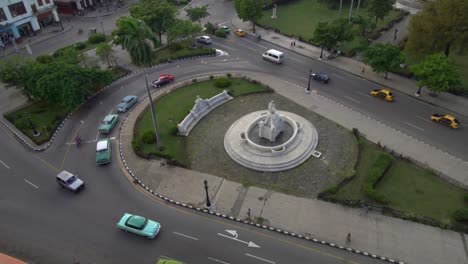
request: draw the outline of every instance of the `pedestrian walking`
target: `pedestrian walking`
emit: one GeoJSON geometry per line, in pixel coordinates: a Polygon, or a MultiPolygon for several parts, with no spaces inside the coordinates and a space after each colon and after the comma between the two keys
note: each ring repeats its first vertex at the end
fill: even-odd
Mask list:
{"type": "Polygon", "coordinates": [[[293,48],[293,40],[290,44],[290,48],[293,48]]]}
{"type": "Polygon", "coordinates": [[[293,47],[296,47],[296,41],[294,39],[293,43],[293,47]]]}
{"type": "Polygon", "coordinates": [[[346,243],[349,244],[351,243],[351,235],[349,232],[346,238],[346,243]]]}
{"type": "Polygon", "coordinates": [[[397,38],[398,29],[395,29],[394,33],[394,37],[393,40],[396,40],[397,38]]]}
{"type": "Polygon", "coordinates": [[[365,67],[363,67],[361,73],[364,74],[365,72],[365,67]]]}
{"type": "Polygon", "coordinates": [[[252,209],[248,208],[247,215],[250,220],[251,217],[251,210],[252,209]]]}
{"type": "Polygon", "coordinates": [[[366,204],[365,206],[365,210],[366,214],[368,214],[369,208],[366,204]]]}

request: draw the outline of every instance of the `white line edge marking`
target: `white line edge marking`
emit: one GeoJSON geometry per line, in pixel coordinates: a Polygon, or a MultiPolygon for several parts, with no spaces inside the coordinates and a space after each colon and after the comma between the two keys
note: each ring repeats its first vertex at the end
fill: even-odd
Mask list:
{"type": "Polygon", "coordinates": [[[424,118],[416,115],[415,117],[421,120],[431,123],[430,119],[428,118],[424,118]]]}
{"type": "Polygon", "coordinates": [[[195,240],[199,240],[200,239],[190,236],[177,232],[173,232],[174,234],[185,237],[191,239],[195,240]]]}
{"type": "Polygon", "coordinates": [[[360,102],[348,96],[343,96],[346,98],[357,103],[361,103],[360,102]]]}
{"type": "Polygon", "coordinates": [[[257,256],[246,253],[246,257],[247,256],[258,259],[259,260],[261,260],[268,263],[275,264],[275,262],[267,260],[268,259],[265,259],[258,257],[257,256]]]}
{"type": "Polygon", "coordinates": [[[26,179],[24,179],[26,182],[37,189],[39,189],[39,187],[34,184],[26,179]]]}
{"type": "Polygon", "coordinates": [[[404,123],[406,124],[417,129],[421,131],[424,131],[424,129],[419,127],[407,122],[404,123]]]}
{"type": "Polygon", "coordinates": [[[364,96],[371,97],[371,95],[367,93],[364,93],[360,91],[354,91],[357,93],[364,96]]]}
{"type": "Polygon", "coordinates": [[[219,263],[226,264],[230,264],[230,263],[219,260],[214,258],[208,257],[208,259],[219,263]]]}
{"type": "Polygon", "coordinates": [[[7,165],[1,160],[0,159],[0,163],[1,163],[8,169],[9,169],[11,168],[7,165]]]}

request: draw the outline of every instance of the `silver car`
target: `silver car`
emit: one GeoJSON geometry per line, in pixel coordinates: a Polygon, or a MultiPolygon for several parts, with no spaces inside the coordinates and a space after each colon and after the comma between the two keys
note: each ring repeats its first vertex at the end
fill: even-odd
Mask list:
{"type": "Polygon", "coordinates": [[[128,95],[130,96],[125,96],[122,100],[120,104],[117,106],[117,110],[120,112],[124,112],[128,111],[131,107],[137,103],[138,99],[138,97],[133,95],[128,95]]]}
{"type": "Polygon", "coordinates": [[[57,175],[56,179],[57,183],[63,187],[68,189],[74,192],[77,192],[83,189],[85,185],[84,182],[75,175],[69,172],[64,170],[57,175]]]}
{"type": "Polygon", "coordinates": [[[212,42],[210,37],[205,35],[204,36],[200,36],[196,38],[198,42],[206,44],[210,44],[212,42]]]}

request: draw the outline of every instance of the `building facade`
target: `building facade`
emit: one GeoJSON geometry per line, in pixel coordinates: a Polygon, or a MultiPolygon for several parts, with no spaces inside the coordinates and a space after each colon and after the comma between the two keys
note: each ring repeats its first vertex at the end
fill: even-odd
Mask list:
{"type": "Polygon", "coordinates": [[[11,43],[13,41],[19,41],[24,37],[34,35],[43,28],[52,25],[59,23],[59,17],[54,4],[53,0],[0,0],[0,47],[11,43]]]}
{"type": "Polygon", "coordinates": [[[94,10],[95,4],[99,1],[100,4],[102,4],[103,0],[58,0],[54,2],[57,7],[57,9],[60,14],[69,14],[73,15],[78,14],[82,14],[81,12],[86,9],[94,10]]]}

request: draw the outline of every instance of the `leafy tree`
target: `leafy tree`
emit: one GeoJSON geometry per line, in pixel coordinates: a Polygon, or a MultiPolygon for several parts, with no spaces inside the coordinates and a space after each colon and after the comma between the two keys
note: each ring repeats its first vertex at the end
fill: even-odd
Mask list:
{"type": "Polygon", "coordinates": [[[408,40],[405,47],[406,51],[414,55],[423,55],[444,52],[447,57],[452,47],[458,48],[461,53],[468,45],[468,1],[448,0],[435,0],[437,1],[427,3],[424,10],[413,17],[410,23],[409,30],[408,40]]]}
{"type": "Polygon", "coordinates": [[[118,28],[111,33],[115,36],[114,43],[121,46],[128,51],[132,60],[132,63],[139,66],[144,65],[150,65],[152,61],[152,43],[155,47],[159,44],[156,35],[151,30],[143,21],[130,17],[119,17],[116,23],[118,28]]]}
{"type": "Polygon", "coordinates": [[[190,7],[185,10],[188,16],[192,22],[200,22],[200,20],[208,16],[209,16],[208,7],[208,5],[202,5],[204,6],[196,7],[190,7]]]}
{"type": "Polygon", "coordinates": [[[112,47],[107,43],[100,43],[96,48],[96,55],[99,56],[100,59],[107,62],[109,69],[111,66],[112,52],[113,54],[112,47]]]}
{"type": "Polygon", "coordinates": [[[253,33],[255,33],[255,25],[256,21],[262,17],[263,1],[255,0],[235,0],[235,8],[238,15],[243,21],[247,20],[252,22],[253,29],[253,33]]]}
{"type": "Polygon", "coordinates": [[[366,49],[364,53],[364,62],[372,67],[372,70],[378,73],[385,73],[385,79],[389,78],[388,77],[388,72],[397,68],[403,61],[399,48],[390,44],[375,43],[366,49]]]}
{"type": "Polygon", "coordinates": [[[339,42],[352,40],[353,36],[351,32],[350,27],[348,23],[345,19],[338,19],[330,23],[328,22],[319,22],[318,26],[317,26],[313,36],[312,41],[317,42],[321,47],[321,51],[320,58],[324,57],[323,56],[323,48],[332,48],[336,46],[339,42]]]}
{"type": "Polygon", "coordinates": [[[449,60],[444,54],[440,53],[438,54],[434,54],[426,57],[423,62],[411,66],[411,70],[412,70],[415,76],[418,81],[417,83],[419,87],[427,87],[436,94],[440,92],[447,91],[454,87],[456,85],[460,84],[460,77],[456,66],[452,63],[449,60]]]}
{"type": "Polygon", "coordinates": [[[367,30],[371,23],[369,18],[364,17],[360,15],[357,16],[352,18],[352,23],[356,25],[357,25],[358,28],[361,35],[362,36],[364,36],[367,30]]]}
{"type": "Polygon", "coordinates": [[[185,20],[177,19],[173,25],[168,32],[168,38],[169,42],[172,42],[176,40],[176,39],[183,38],[187,37],[192,39],[193,41],[193,36],[198,33],[202,31],[202,27],[200,25],[192,23],[191,21],[187,20],[185,20]]]}
{"type": "Polygon", "coordinates": [[[143,20],[151,29],[151,30],[157,34],[159,38],[159,42],[162,43],[162,37],[169,29],[174,22],[176,18],[177,8],[170,3],[166,1],[154,0],[143,0],[138,3],[131,6],[130,11],[131,16],[135,18],[143,20]]]}
{"type": "Polygon", "coordinates": [[[22,93],[31,99],[32,90],[34,89],[34,80],[36,76],[34,76],[34,68],[39,64],[31,59],[22,59],[18,56],[12,56],[10,57],[2,58],[0,65],[0,81],[6,84],[6,87],[12,87],[16,88],[21,89],[22,93]]]}
{"type": "Polygon", "coordinates": [[[391,10],[392,10],[395,3],[395,0],[370,0],[368,4],[368,9],[370,13],[374,16],[375,16],[375,25],[377,24],[377,20],[380,19],[382,20],[386,15],[388,15],[391,10]]]}

